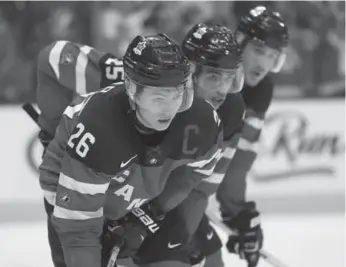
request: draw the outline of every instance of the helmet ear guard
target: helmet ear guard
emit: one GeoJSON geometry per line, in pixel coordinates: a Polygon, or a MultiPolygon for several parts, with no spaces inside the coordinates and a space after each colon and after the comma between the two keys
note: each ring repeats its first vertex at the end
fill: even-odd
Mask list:
{"type": "Polygon", "coordinates": [[[136,92],[136,84],[132,81],[131,80],[129,77],[125,76],[124,81],[125,86],[127,95],[129,96],[130,100],[134,101],[135,96],[136,92]]]}
{"type": "Polygon", "coordinates": [[[183,100],[181,105],[178,111],[179,112],[183,112],[187,110],[192,106],[194,97],[194,93],[193,86],[191,86],[187,84],[185,89],[183,93],[183,100]]]}
{"type": "Polygon", "coordinates": [[[275,63],[273,68],[272,68],[271,72],[276,73],[280,72],[285,62],[286,58],[286,54],[285,52],[281,52],[276,61],[276,63],[275,63]]]}
{"type": "Polygon", "coordinates": [[[132,110],[136,110],[135,97],[137,89],[137,88],[136,84],[132,81],[125,75],[124,80],[125,87],[126,91],[127,96],[128,94],[130,106],[132,110]]]}
{"type": "Polygon", "coordinates": [[[236,72],[234,82],[233,80],[232,86],[229,92],[230,93],[238,93],[242,90],[244,83],[245,76],[244,71],[244,69],[242,65],[241,65],[237,68],[236,72]]]}

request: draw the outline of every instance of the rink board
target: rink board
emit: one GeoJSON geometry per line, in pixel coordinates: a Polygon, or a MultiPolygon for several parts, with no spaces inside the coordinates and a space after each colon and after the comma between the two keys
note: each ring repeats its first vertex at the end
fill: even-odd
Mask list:
{"type": "MultiPolygon", "coordinates": [[[[265,211],[277,213],[283,210],[292,212],[327,211],[339,211],[344,209],[344,193],[345,175],[344,164],[345,108],[343,100],[329,100],[317,101],[275,101],[269,110],[261,140],[259,157],[249,176],[248,185],[248,196],[261,202],[265,211]],[[304,206],[298,204],[304,200],[311,203],[304,206]],[[314,205],[315,200],[321,200],[318,205],[314,205]]],[[[38,176],[37,167],[40,162],[42,148],[36,138],[38,128],[28,116],[21,110],[20,106],[1,106],[0,111],[0,141],[1,145],[0,158],[2,165],[0,196],[0,209],[9,209],[14,210],[26,207],[35,215],[35,207],[39,211],[42,197],[38,182],[38,176]]],[[[24,214],[30,215],[26,208],[24,214]]]]}
{"type": "MultiPolygon", "coordinates": [[[[323,267],[327,266],[340,267],[345,266],[344,253],[345,249],[344,236],[344,186],[345,180],[344,161],[345,109],[343,100],[333,101],[292,101],[274,102],[268,114],[264,132],[261,137],[260,155],[249,176],[248,185],[248,197],[256,199],[263,214],[262,226],[265,234],[265,248],[284,262],[290,267],[323,267]]],[[[45,216],[42,205],[42,195],[39,187],[37,169],[42,149],[36,138],[38,128],[18,106],[2,106],[0,110],[0,143],[1,147],[0,156],[2,170],[0,192],[0,266],[13,267],[52,267],[46,233],[45,216]]],[[[227,267],[244,267],[247,265],[235,256],[224,251],[224,259],[227,267]]],[[[258,267],[271,267],[262,260],[258,267]]],[[[219,230],[224,242],[227,237],[219,230]]]]}

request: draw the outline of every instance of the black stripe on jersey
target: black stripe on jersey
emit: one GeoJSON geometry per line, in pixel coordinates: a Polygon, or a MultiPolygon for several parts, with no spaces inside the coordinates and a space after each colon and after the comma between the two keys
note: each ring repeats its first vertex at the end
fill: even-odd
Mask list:
{"type": "Polygon", "coordinates": [[[224,174],[227,170],[227,168],[231,161],[232,160],[224,157],[222,157],[218,162],[214,170],[215,173],[224,174]]]}

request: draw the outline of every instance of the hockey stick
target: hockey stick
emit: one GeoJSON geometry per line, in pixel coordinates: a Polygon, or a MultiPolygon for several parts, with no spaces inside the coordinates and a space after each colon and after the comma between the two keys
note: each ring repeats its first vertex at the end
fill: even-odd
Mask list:
{"type": "Polygon", "coordinates": [[[36,124],[41,128],[41,127],[38,122],[39,113],[36,110],[30,103],[26,103],[22,105],[22,108],[36,124]]]}
{"type": "Polygon", "coordinates": [[[119,253],[120,251],[120,247],[116,246],[114,246],[111,252],[111,255],[107,265],[107,267],[114,267],[119,253]]]}
{"type": "Polygon", "coordinates": [[[26,103],[22,105],[22,108],[29,116],[41,130],[42,133],[43,131],[47,139],[47,137],[52,140],[52,137],[48,132],[43,129],[39,123],[38,117],[39,119],[39,114],[35,108],[30,103],[26,103]]]}
{"type": "Polygon", "coordinates": [[[288,267],[288,266],[278,259],[268,252],[262,249],[260,252],[260,254],[262,258],[273,266],[276,267],[288,267]]]}
{"type": "MultiPolygon", "coordinates": [[[[260,250],[260,255],[263,259],[274,267],[287,267],[289,266],[285,264],[274,256],[263,249],[260,250]]],[[[227,226],[218,220],[217,219],[214,215],[209,212],[207,212],[208,217],[212,222],[214,224],[222,229],[227,235],[231,235],[234,234],[227,226]]]]}

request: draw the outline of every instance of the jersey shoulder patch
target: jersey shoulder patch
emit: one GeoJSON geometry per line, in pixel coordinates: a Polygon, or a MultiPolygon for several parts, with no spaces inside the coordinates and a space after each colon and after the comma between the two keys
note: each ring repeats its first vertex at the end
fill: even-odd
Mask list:
{"type": "Polygon", "coordinates": [[[77,59],[80,53],[84,53],[85,57],[90,52],[92,48],[88,46],[83,46],[78,44],[63,40],[59,40],[52,43],[41,50],[38,56],[38,70],[47,74],[56,79],[60,79],[63,74],[61,68],[67,69],[72,72],[75,71],[77,63],[77,59]]]}
{"type": "Polygon", "coordinates": [[[69,139],[67,152],[74,158],[83,163],[88,167],[98,172],[109,174],[116,174],[120,165],[122,156],[132,155],[131,148],[126,141],[129,135],[126,126],[126,117],[125,106],[128,101],[125,90],[120,90],[122,86],[118,85],[107,91],[95,93],[85,99],[85,105],[80,112],[79,116],[76,117],[76,125],[71,134],[69,139]]]}

